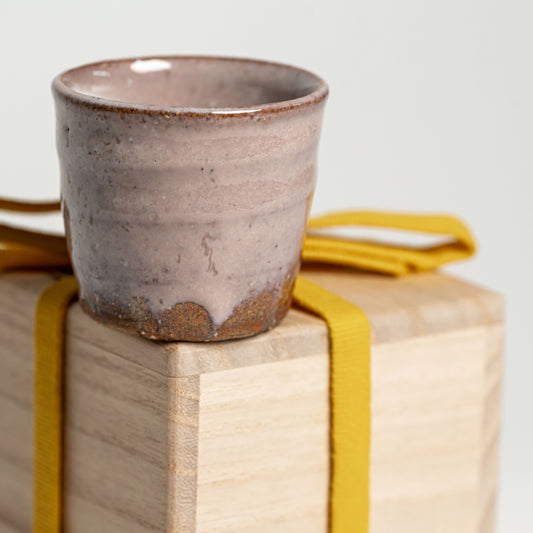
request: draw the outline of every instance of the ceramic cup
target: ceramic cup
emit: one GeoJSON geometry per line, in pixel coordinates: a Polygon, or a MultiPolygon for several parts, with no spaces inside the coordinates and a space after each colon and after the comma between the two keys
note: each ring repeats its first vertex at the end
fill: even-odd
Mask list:
{"type": "Polygon", "coordinates": [[[317,150],[323,111],[328,92],[327,83],[312,73],[286,65],[247,59],[179,56],[105,61],[74,68],[55,77],[52,87],[55,100],[63,214],[73,268],[79,283],[81,305],[94,319],[152,339],[204,341],[250,336],[275,326],[287,312],[297,271],[316,177],[317,150]]]}

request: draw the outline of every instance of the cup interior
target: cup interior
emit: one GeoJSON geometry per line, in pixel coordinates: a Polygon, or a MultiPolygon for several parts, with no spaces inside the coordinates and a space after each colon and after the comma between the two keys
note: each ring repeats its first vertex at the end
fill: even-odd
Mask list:
{"type": "Polygon", "coordinates": [[[321,89],[325,90],[325,83],[318,77],[307,71],[286,65],[254,60],[213,57],[162,57],[158,58],[126,59],[95,63],[70,70],[59,76],[59,80],[68,90],[94,98],[127,104],[187,108],[247,108],[299,99],[321,89]]]}

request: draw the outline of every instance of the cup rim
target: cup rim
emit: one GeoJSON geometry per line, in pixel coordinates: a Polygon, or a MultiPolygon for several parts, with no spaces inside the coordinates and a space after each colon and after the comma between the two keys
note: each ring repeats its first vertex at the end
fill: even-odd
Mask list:
{"type": "Polygon", "coordinates": [[[149,115],[156,115],[192,117],[200,118],[205,117],[242,117],[262,115],[271,115],[286,111],[313,106],[325,100],[329,93],[329,88],[326,82],[319,76],[308,70],[288,64],[265,60],[241,57],[206,55],[149,55],[96,61],[88,63],[63,71],[52,80],[52,92],[62,96],[73,102],[81,103],[98,110],[149,115]],[[287,68],[309,76],[316,81],[318,85],[312,92],[300,97],[287,100],[240,107],[229,107],[213,108],[144,104],[127,102],[109,99],[76,91],[64,83],[62,77],[85,68],[95,67],[110,63],[133,62],[138,60],[208,60],[242,62],[254,63],[260,65],[287,68]]]}

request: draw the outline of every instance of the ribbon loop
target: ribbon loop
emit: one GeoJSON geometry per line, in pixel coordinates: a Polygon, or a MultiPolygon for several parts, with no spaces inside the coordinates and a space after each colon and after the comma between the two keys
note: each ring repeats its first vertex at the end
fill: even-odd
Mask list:
{"type": "Polygon", "coordinates": [[[372,227],[408,231],[448,237],[447,241],[442,244],[425,248],[403,247],[386,244],[337,238],[325,235],[309,234],[305,240],[302,256],[304,262],[335,264],[393,275],[403,275],[414,272],[433,270],[449,262],[466,259],[475,253],[476,245],[472,235],[464,223],[454,217],[446,215],[409,214],[389,212],[365,211],[341,211],[310,219],[309,230],[337,227],[356,226],[372,227]]]}
{"type": "MultiPolygon", "coordinates": [[[[57,235],[50,235],[0,224],[0,272],[13,270],[33,268],[38,269],[70,269],[70,264],[65,237],[57,235]]],[[[18,202],[10,200],[0,199],[0,209],[22,213],[34,213],[58,211],[60,207],[59,202],[34,203],[18,202]]]]}
{"type": "Polygon", "coordinates": [[[41,213],[59,211],[60,209],[60,201],[38,202],[31,202],[11,200],[0,198],[0,210],[22,213],[41,213]]]}

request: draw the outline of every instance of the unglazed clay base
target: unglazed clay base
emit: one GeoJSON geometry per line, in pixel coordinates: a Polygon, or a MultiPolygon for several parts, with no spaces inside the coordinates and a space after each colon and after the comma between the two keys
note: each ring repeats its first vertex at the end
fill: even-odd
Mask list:
{"type": "Polygon", "coordinates": [[[125,307],[118,302],[109,303],[103,298],[94,298],[92,302],[81,299],[81,308],[96,320],[107,325],[154,340],[177,341],[181,340],[194,341],[218,341],[251,336],[272,329],[283,319],[291,305],[293,287],[297,269],[295,268],[282,287],[276,287],[249,298],[234,308],[231,316],[220,324],[216,323],[213,318],[205,308],[193,302],[179,303],[160,313],[153,313],[146,299],[132,298],[125,307]]]}

